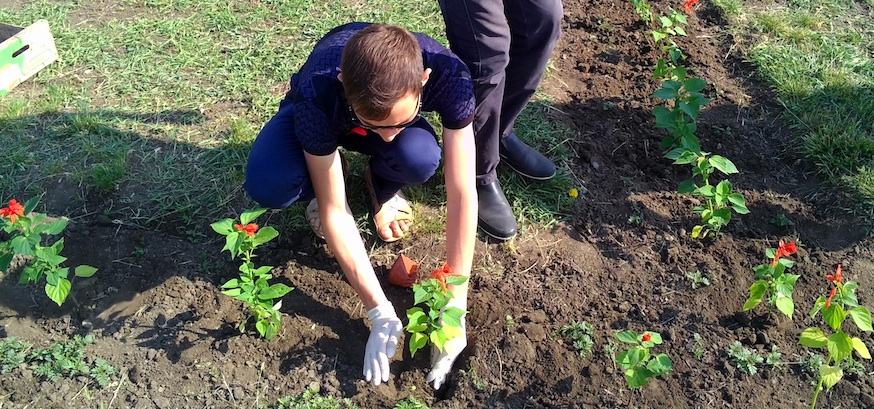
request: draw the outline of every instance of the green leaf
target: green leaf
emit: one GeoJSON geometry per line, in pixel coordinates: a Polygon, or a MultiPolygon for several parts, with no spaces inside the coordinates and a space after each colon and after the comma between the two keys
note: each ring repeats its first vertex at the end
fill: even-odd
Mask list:
{"type": "Polygon", "coordinates": [[[642,342],[642,338],[644,334],[650,334],[651,338],[649,342],[653,343],[655,345],[659,345],[663,343],[663,340],[660,334],[660,333],[648,331],[645,331],[640,337],[642,342]]]}
{"type": "Polygon", "coordinates": [[[784,296],[778,295],[775,302],[777,309],[791,319],[792,319],[792,315],[794,311],[794,304],[792,298],[784,296]]]}
{"type": "Polygon", "coordinates": [[[258,298],[262,300],[272,300],[281,297],[285,295],[289,292],[293,290],[293,288],[282,283],[278,283],[272,285],[259,293],[258,298]]]}
{"type": "Polygon", "coordinates": [[[237,298],[238,296],[242,294],[242,290],[239,288],[234,288],[227,290],[221,291],[222,293],[231,297],[237,298]]]}
{"type": "Polygon", "coordinates": [[[769,264],[763,264],[757,266],[753,268],[754,272],[754,277],[757,279],[763,279],[767,277],[773,277],[773,270],[769,264]]]}
{"type": "Polygon", "coordinates": [[[35,257],[42,260],[46,263],[52,266],[58,266],[62,263],[68,259],[57,254],[52,247],[36,247],[34,253],[35,257]]]}
{"type": "Polygon", "coordinates": [[[223,235],[227,235],[234,232],[233,226],[234,222],[232,219],[225,219],[211,224],[212,229],[218,233],[223,235]]]}
{"type": "Polygon", "coordinates": [[[461,318],[466,312],[465,310],[455,307],[450,307],[443,311],[442,318],[445,325],[456,327],[461,327],[461,318]]]}
{"type": "Polygon", "coordinates": [[[710,164],[714,167],[720,171],[725,174],[731,174],[738,173],[736,166],[728,159],[718,155],[714,155],[710,157],[710,164]]]}
{"type": "Polygon", "coordinates": [[[255,325],[257,331],[262,337],[266,339],[267,337],[268,328],[268,324],[269,323],[264,320],[258,320],[255,325]]]}
{"type": "Polygon", "coordinates": [[[50,235],[56,235],[61,233],[65,229],[68,224],[68,219],[60,219],[48,225],[43,229],[43,233],[50,235]]]}
{"type": "Polygon", "coordinates": [[[625,330],[620,332],[616,333],[616,337],[622,342],[634,344],[638,344],[639,337],[637,333],[631,330],[625,330]]]}
{"type": "Polygon", "coordinates": [[[61,278],[58,281],[57,285],[46,284],[45,291],[49,298],[53,300],[58,306],[62,305],[65,300],[70,292],[71,288],[71,284],[69,280],[61,278]]]}
{"type": "Polygon", "coordinates": [[[40,198],[41,197],[37,196],[26,201],[23,206],[24,210],[24,214],[27,215],[34,211],[34,210],[39,202],[40,198]]]}
{"type": "Polygon", "coordinates": [[[813,318],[823,309],[826,299],[822,296],[821,296],[815,301],[814,306],[811,310],[809,315],[812,319],[813,318]]]}
{"type": "Polygon", "coordinates": [[[663,106],[658,106],[653,109],[653,114],[656,119],[656,123],[658,128],[664,128],[668,125],[672,123],[674,119],[674,115],[672,111],[663,106]]]}
{"type": "Polygon", "coordinates": [[[10,241],[13,251],[17,254],[26,256],[30,256],[34,255],[33,248],[31,244],[25,237],[21,236],[16,236],[10,241]]]}
{"type": "Polygon", "coordinates": [[[255,246],[257,246],[267,242],[278,236],[280,234],[272,227],[268,226],[262,228],[257,231],[254,237],[253,241],[255,246]]]}
{"type": "Polygon", "coordinates": [[[829,389],[835,385],[842,377],[843,373],[840,367],[836,366],[822,365],[820,368],[820,376],[826,388],[829,389]]]}
{"type": "Polygon", "coordinates": [[[659,89],[652,94],[652,97],[667,100],[673,99],[678,96],[677,91],[673,89],[663,87],[659,89]]]}
{"type": "Polygon", "coordinates": [[[428,336],[420,332],[415,332],[417,333],[412,333],[410,338],[409,345],[410,352],[412,357],[414,357],[416,352],[427,344],[428,336]]]}
{"type": "Polygon", "coordinates": [[[240,287],[240,280],[236,278],[232,279],[231,279],[223,284],[220,288],[236,288],[240,287]]]}
{"type": "Polygon", "coordinates": [[[86,265],[81,265],[75,268],[75,276],[80,277],[92,277],[96,273],[98,269],[94,267],[86,265]]]}
{"type": "Polygon", "coordinates": [[[730,182],[726,180],[722,180],[716,187],[716,195],[723,197],[727,201],[730,193],[732,189],[730,182]]]}
{"type": "Polygon", "coordinates": [[[851,339],[853,348],[856,352],[859,357],[863,359],[871,359],[871,356],[867,347],[861,339],[855,337],[851,339]]]}
{"type": "Polygon", "coordinates": [[[697,187],[693,181],[691,180],[685,180],[679,184],[677,191],[682,194],[691,194],[697,187]]]}
{"type": "Polygon", "coordinates": [[[455,275],[451,275],[445,278],[445,280],[447,284],[455,286],[463,284],[468,280],[468,276],[455,275]]]}
{"type": "Polygon", "coordinates": [[[703,79],[697,78],[690,78],[685,81],[684,86],[687,91],[691,93],[694,92],[700,92],[706,87],[707,83],[703,79]]]}
{"type": "Polygon", "coordinates": [[[639,369],[626,371],[626,380],[630,388],[634,389],[639,388],[645,386],[648,382],[648,378],[653,376],[654,374],[646,368],[637,368],[639,369]]]}
{"type": "Polygon", "coordinates": [[[240,217],[241,224],[245,225],[250,223],[267,210],[268,209],[260,208],[259,209],[247,210],[242,213],[240,217]]]}
{"type": "Polygon", "coordinates": [[[226,236],[226,241],[225,245],[221,251],[228,250],[231,254],[232,259],[236,258],[239,252],[240,244],[240,236],[241,236],[238,232],[234,232],[226,236]]]}
{"type": "Polygon", "coordinates": [[[750,288],[750,294],[747,300],[744,304],[743,309],[745,311],[751,310],[757,306],[761,303],[763,297],[767,290],[767,284],[764,280],[760,280],[753,283],[750,288]]]}
{"type": "Polygon", "coordinates": [[[846,315],[842,306],[838,304],[833,304],[829,307],[825,308],[822,312],[824,320],[829,324],[833,331],[837,331],[846,317],[846,315]]]}
{"type": "Polygon", "coordinates": [[[460,327],[454,326],[448,326],[444,325],[441,329],[443,333],[445,338],[447,341],[453,339],[462,335],[460,327]]]}
{"type": "Polygon", "coordinates": [[[25,284],[30,282],[34,282],[38,281],[41,275],[41,271],[37,269],[32,265],[28,265],[23,268],[19,278],[19,284],[25,284]]]}
{"type": "Polygon", "coordinates": [[[777,294],[781,295],[785,297],[791,297],[793,293],[793,287],[786,279],[788,275],[782,275],[777,281],[775,287],[777,294]]]}
{"type": "Polygon", "coordinates": [[[693,227],[692,232],[692,238],[698,238],[701,234],[704,228],[705,227],[701,225],[697,225],[693,227]]]}
{"type": "Polygon", "coordinates": [[[672,369],[672,363],[669,357],[665,354],[660,354],[648,362],[646,368],[650,371],[655,375],[659,375],[667,373],[672,369]]]}
{"type": "Polygon", "coordinates": [[[800,336],[799,343],[805,346],[813,348],[820,348],[826,346],[828,340],[825,336],[821,329],[812,327],[804,330],[800,336]]]}
{"type": "Polygon", "coordinates": [[[853,350],[853,344],[850,337],[845,333],[838,331],[833,334],[829,337],[826,345],[829,352],[829,356],[836,362],[840,361],[850,356],[853,350]]]}
{"type": "Polygon", "coordinates": [[[414,287],[414,306],[422,303],[426,300],[430,298],[430,293],[422,285],[416,284],[414,287]]]}
{"type": "Polygon", "coordinates": [[[862,306],[858,306],[848,311],[849,314],[859,329],[866,332],[872,332],[872,320],[870,312],[866,308],[862,306]]]}
{"type": "Polygon", "coordinates": [[[10,253],[2,253],[4,254],[0,254],[0,274],[9,272],[7,271],[10,265],[13,258],[14,258],[14,254],[10,253]]]}
{"type": "Polygon", "coordinates": [[[715,194],[715,188],[711,185],[706,185],[699,188],[698,189],[698,193],[703,196],[709,198],[714,196],[715,194]]]}
{"type": "Polygon", "coordinates": [[[660,42],[662,40],[667,37],[667,35],[661,32],[657,31],[652,31],[653,38],[656,43],[660,42]]]}
{"type": "Polygon", "coordinates": [[[696,120],[700,111],[700,107],[696,104],[692,104],[685,102],[680,102],[677,104],[681,111],[687,115],[692,120],[696,120]]]}
{"type": "Polygon", "coordinates": [[[698,155],[695,151],[691,150],[686,147],[682,147],[678,149],[684,149],[680,156],[672,163],[678,165],[688,164],[692,163],[696,161],[698,157],[698,155]]]}
{"type": "Polygon", "coordinates": [[[437,347],[439,351],[443,352],[445,343],[448,340],[443,331],[438,330],[431,332],[429,338],[432,344],[437,347]]]}
{"type": "Polygon", "coordinates": [[[408,320],[408,324],[406,328],[407,331],[413,333],[423,332],[428,327],[429,317],[423,312],[421,308],[417,307],[413,307],[407,311],[408,320]]]}

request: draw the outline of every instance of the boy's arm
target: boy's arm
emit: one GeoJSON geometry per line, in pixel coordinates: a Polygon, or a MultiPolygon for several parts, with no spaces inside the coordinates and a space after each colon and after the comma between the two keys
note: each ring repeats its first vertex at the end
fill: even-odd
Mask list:
{"type": "MultiPolygon", "coordinates": [[[[471,271],[477,223],[477,194],[475,184],[476,179],[475,170],[475,147],[472,124],[460,129],[443,129],[444,155],[444,170],[447,195],[447,212],[446,243],[447,261],[453,273],[469,277],[471,271]]],[[[462,307],[466,307],[467,283],[452,290],[458,301],[464,301],[462,307]]]]}
{"type": "Polygon", "coordinates": [[[371,326],[370,334],[365,347],[363,373],[365,379],[376,385],[388,381],[390,373],[389,360],[395,353],[403,326],[392,305],[387,299],[374,272],[353,217],[346,200],[345,185],[340,155],[336,150],[332,154],[324,156],[316,156],[304,153],[313,186],[318,200],[322,231],[329,247],[335,256],[350,284],[356,292],[367,310],[371,326]]]}
{"type": "MultiPolygon", "coordinates": [[[[475,184],[475,146],[471,124],[462,129],[456,130],[444,128],[443,133],[445,160],[444,165],[445,181],[447,193],[447,225],[446,229],[447,261],[453,273],[469,277],[472,263],[477,222],[477,196],[475,184]]],[[[443,351],[432,350],[432,368],[425,380],[432,384],[435,389],[439,389],[444,383],[455,361],[467,345],[465,318],[462,317],[461,334],[445,343],[443,351]]],[[[454,297],[448,305],[467,310],[468,279],[463,285],[448,286],[454,297]]]]}
{"type": "Polygon", "coordinates": [[[305,153],[305,158],[315,193],[318,201],[322,232],[329,247],[335,256],[350,284],[359,296],[367,310],[388,302],[373,269],[356,224],[346,199],[345,184],[339,152],[323,156],[318,156],[305,153]]]}

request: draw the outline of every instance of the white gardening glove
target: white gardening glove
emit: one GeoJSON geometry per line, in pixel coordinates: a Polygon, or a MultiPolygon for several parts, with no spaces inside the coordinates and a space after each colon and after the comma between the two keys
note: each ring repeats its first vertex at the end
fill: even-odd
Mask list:
{"type": "Polygon", "coordinates": [[[391,303],[386,303],[373,308],[367,313],[371,324],[371,332],[365,348],[365,352],[363,373],[366,381],[372,382],[375,386],[388,381],[390,373],[389,366],[389,360],[396,352],[399,336],[403,327],[391,303]]]}
{"type": "Polygon", "coordinates": [[[461,334],[445,343],[442,353],[436,346],[432,346],[431,356],[432,366],[432,370],[426,377],[426,382],[432,383],[434,389],[437,390],[444,384],[455,361],[467,345],[466,330],[466,317],[461,317],[461,334]]]}

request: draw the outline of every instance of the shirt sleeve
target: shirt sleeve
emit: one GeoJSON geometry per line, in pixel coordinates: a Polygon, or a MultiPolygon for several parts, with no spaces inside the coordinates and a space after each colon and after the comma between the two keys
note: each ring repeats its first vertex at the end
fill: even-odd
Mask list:
{"type": "Polygon", "coordinates": [[[436,111],[441,118],[443,126],[448,129],[461,129],[472,123],[474,115],[475,99],[473,89],[473,82],[468,68],[457,56],[434,40],[423,35],[418,38],[423,51],[423,61],[426,68],[431,68],[432,72],[423,92],[423,111],[436,111]]]}
{"type": "Polygon", "coordinates": [[[339,98],[336,94],[331,79],[316,76],[309,81],[301,81],[301,86],[295,95],[295,132],[304,151],[313,155],[322,156],[333,153],[338,147],[337,134],[335,128],[336,122],[334,118],[339,98]]]}

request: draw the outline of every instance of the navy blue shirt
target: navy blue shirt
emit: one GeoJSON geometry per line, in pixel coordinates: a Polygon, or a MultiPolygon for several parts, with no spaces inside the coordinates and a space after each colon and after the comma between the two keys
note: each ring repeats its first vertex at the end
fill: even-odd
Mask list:
{"type": "MultiPolygon", "coordinates": [[[[291,79],[291,89],[285,98],[295,101],[295,134],[304,150],[313,155],[328,155],[338,148],[338,137],[347,134],[354,126],[342,84],[338,79],[341,57],[344,46],[355,33],[370,25],[370,23],[349,23],[332,30],[317,43],[304,65],[291,79]]],[[[424,69],[431,68],[432,72],[422,92],[422,112],[438,112],[445,129],[462,129],[473,121],[475,102],[472,80],[468,69],[458,57],[430,37],[420,33],[413,33],[422,51],[424,69]]]]}

